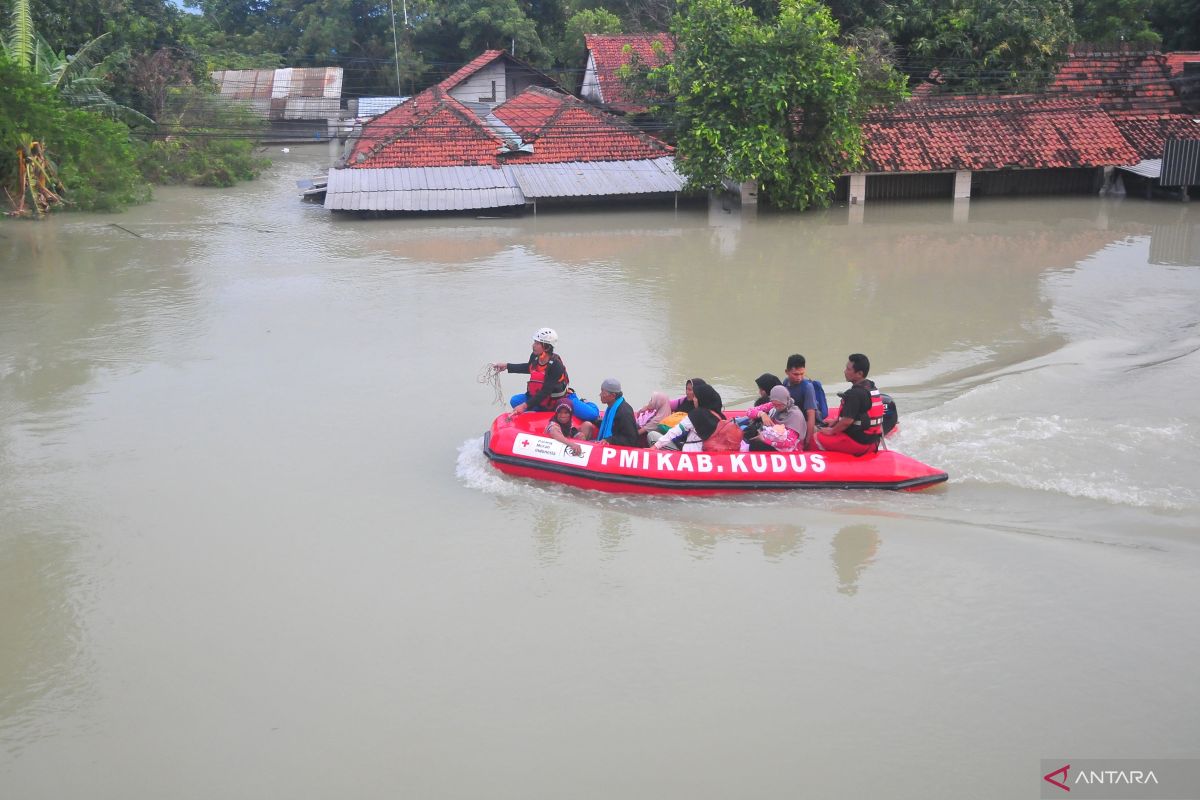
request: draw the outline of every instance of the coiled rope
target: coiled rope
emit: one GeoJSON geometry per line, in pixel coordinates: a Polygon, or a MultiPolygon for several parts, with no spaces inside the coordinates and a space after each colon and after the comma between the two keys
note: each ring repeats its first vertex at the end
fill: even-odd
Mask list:
{"type": "Polygon", "coordinates": [[[494,398],[493,402],[498,405],[504,405],[504,396],[499,377],[500,370],[497,370],[493,364],[487,363],[482,368],[477,378],[478,384],[486,384],[492,387],[494,394],[494,398]]]}

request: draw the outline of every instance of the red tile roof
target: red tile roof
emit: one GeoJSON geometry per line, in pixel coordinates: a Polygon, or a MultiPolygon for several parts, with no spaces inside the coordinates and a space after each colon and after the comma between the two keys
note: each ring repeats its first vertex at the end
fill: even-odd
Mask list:
{"type": "Polygon", "coordinates": [[[506,56],[505,50],[487,50],[439,82],[436,86],[448,91],[497,59],[506,56]]]}
{"type": "Polygon", "coordinates": [[[590,106],[571,96],[540,87],[531,87],[499,107],[493,113],[533,145],[533,154],[514,157],[522,163],[553,163],[575,161],[618,161],[652,159],[671,155],[673,150],[668,144],[638,130],[622,119],[590,106]]]}
{"type": "Polygon", "coordinates": [[[1177,51],[1166,53],[1165,57],[1171,77],[1179,77],[1184,72],[1184,64],[1195,62],[1200,63],[1200,51],[1177,51]]]}
{"type": "Polygon", "coordinates": [[[1053,81],[1046,91],[1051,94],[1069,94],[1094,98],[1104,110],[1114,117],[1181,113],[1183,109],[1175,88],[1169,83],[1170,73],[1166,58],[1158,52],[1072,54],[1059,68],[1053,81]]]}
{"type": "Polygon", "coordinates": [[[1143,117],[1120,117],[1114,120],[1117,127],[1138,153],[1141,159],[1152,159],[1162,157],[1165,142],[1167,138],[1200,140],[1200,122],[1192,115],[1159,115],[1143,117]]]}
{"type": "Polygon", "coordinates": [[[1132,164],[1140,159],[1109,118],[1094,101],[1077,98],[1025,96],[1001,97],[961,97],[910,101],[891,109],[870,111],[863,123],[866,172],[922,172],[956,170],[1072,168],[1132,164]]]}
{"type": "Polygon", "coordinates": [[[591,107],[573,97],[542,87],[530,87],[493,110],[492,114],[521,138],[526,148],[517,152],[507,145],[502,133],[448,95],[437,85],[364,125],[363,130],[346,163],[349,168],[365,168],[497,165],[508,163],[544,163],[639,160],[671,156],[672,148],[654,137],[644,134],[617,117],[591,107]]]}
{"type": "Polygon", "coordinates": [[[654,67],[660,66],[670,60],[674,52],[674,40],[668,33],[651,34],[585,34],[585,43],[594,63],[597,78],[605,106],[624,113],[640,113],[646,111],[647,107],[634,101],[628,94],[617,73],[621,67],[629,63],[631,54],[636,54],[643,65],[654,67]],[[661,46],[661,56],[656,50],[655,43],[661,46]]]}

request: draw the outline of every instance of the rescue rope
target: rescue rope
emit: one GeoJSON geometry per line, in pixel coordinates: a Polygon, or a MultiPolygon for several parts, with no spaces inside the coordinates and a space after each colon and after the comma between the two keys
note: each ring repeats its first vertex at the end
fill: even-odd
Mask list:
{"type": "Polygon", "coordinates": [[[496,369],[493,364],[487,362],[481,370],[477,378],[477,383],[489,385],[493,388],[494,398],[493,402],[498,405],[504,405],[504,396],[499,377],[500,371],[496,369]]]}

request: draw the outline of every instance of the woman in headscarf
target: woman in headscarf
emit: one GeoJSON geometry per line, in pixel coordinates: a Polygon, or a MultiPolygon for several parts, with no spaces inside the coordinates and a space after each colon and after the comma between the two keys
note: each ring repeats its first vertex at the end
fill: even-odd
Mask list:
{"type": "Polygon", "coordinates": [[[759,399],[755,405],[769,403],[769,393],[775,386],[782,385],[782,380],[775,375],[770,373],[765,373],[754,379],[759,391],[759,399]]]}
{"type": "Polygon", "coordinates": [[[671,401],[671,410],[676,412],[680,411],[687,412],[698,408],[695,391],[696,386],[703,385],[707,385],[706,380],[699,378],[693,378],[686,381],[685,386],[685,395],[671,401]]]}
{"type": "Polygon", "coordinates": [[[767,451],[792,452],[802,445],[807,431],[807,426],[804,414],[797,405],[786,387],[779,385],[772,388],[769,393],[770,402],[756,407],[751,411],[750,418],[761,422],[761,432],[748,440],[751,451],[767,451]]]}
{"type": "Polygon", "coordinates": [[[578,430],[572,426],[573,416],[573,406],[569,400],[563,400],[558,404],[552,417],[549,421],[545,430],[545,435],[564,444],[572,454],[578,456],[581,452],[580,445],[569,440],[578,435],[578,430]]]}
{"type": "Polygon", "coordinates": [[[696,452],[704,449],[704,441],[714,433],[718,425],[724,418],[722,411],[723,405],[719,393],[704,381],[694,378],[691,382],[695,398],[695,408],[689,410],[686,417],[661,437],[653,446],[658,449],[680,449],[686,452],[696,452]]]}
{"type": "Polygon", "coordinates": [[[671,402],[664,392],[656,391],[651,394],[649,402],[635,413],[635,418],[638,425],[638,435],[644,440],[652,432],[657,433],[661,422],[671,414],[671,402]]]}

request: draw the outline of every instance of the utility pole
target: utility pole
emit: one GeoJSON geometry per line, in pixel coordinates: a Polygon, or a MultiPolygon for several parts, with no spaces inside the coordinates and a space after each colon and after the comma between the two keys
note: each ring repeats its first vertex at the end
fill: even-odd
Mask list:
{"type": "MultiPolygon", "coordinates": [[[[399,62],[398,40],[396,29],[396,22],[394,10],[394,0],[389,0],[389,5],[391,16],[393,38],[397,92],[397,97],[402,96],[399,62]]],[[[407,26],[407,21],[406,0],[402,0],[405,18],[405,23],[407,26]]]]}

